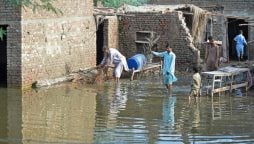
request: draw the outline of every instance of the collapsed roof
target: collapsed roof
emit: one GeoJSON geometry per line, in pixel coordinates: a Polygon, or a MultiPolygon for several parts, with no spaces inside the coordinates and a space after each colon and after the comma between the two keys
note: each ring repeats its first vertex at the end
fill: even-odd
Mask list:
{"type": "MultiPolygon", "coordinates": [[[[148,5],[138,6],[124,5],[117,9],[117,13],[121,13],[136,12],[162,12],[162,13],[174,11],[181,9],[188,8],[194,7],[192,8],[199,9],[204,11],[206,11],[194,5],[190,4],[180,4],[178,5],[148,5]]],[[[208,11],[205,12],[209,13],[208,11]]]]}

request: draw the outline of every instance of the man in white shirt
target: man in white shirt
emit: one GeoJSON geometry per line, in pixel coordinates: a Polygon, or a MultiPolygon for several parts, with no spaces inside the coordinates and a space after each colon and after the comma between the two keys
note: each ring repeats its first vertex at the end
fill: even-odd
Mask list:
{"type": "Polygon", "coordinates": [[[113,73],[113,75],[115,78],[116,83],[118,83],[122,73],[123,67],[125,71],[129,71],[129,70],[125,56],[122,55],[117,49],[113,48],[111,48],[103,47],[104,57],[102,61],[99,65],[98,67],[103,68],[113,67],[114,68],[113,73]]]}

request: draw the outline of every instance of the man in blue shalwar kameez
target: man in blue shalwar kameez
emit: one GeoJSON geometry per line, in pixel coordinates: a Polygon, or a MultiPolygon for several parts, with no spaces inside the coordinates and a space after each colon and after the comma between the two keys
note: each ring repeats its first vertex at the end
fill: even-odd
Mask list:
{"type": "Polygon", "coordinates": [[[175,74],[175,62],[176,56],[173,52],[171,47],[170,47],[168,43],[166,46],[166,51],[164,52],[156,52],[152,51],[153,54],[157,56],[162,57],[164,58],[163,63],[163,85],[164,83],[166,87],[169,91],[172,90],[172,83],[176,81],[177,81],[177,77],[176,79],[174,72],[175,74]]]}
{"type": "Polygon", "coordinates": [[[243,36],[243,32],[244,31],[240,30],[238,35],[234,38],[234,40],[236,43],[236,51],[237,53],[238,61],[243,60],[244,48],[245,44],[246,46],[247,44],[245,37],[243,36]]]}

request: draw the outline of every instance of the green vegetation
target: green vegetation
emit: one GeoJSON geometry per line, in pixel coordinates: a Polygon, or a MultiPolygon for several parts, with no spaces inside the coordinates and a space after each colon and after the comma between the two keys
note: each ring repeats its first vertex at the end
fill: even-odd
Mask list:
{"type": "MultiPolygon", "coordinates": [[[[37,9],[42,9],[53,12],[53,13],[58,14],[62,14],[61,10],[56,8],[57,7],[54,7],[52,3],[57,0],[4,0],[4,3],[7,4],[12,5],[10,6],[16,7],[31,8],[35,13],[37,9]]],[[[6,35],[6,31],[1,27],[0,28],[0,40],[3,40],[3,36],[6,35]]]]}
{"type": "Polygon", "coordinates": [[[24,8],[30,8],[34,10],[32,11],[36,11],[38,9],[43,9],[49,11],[51,11],[57,14],[62,14],[62,12],[58,9],[54,7],[52,3],[57,0],[4,0],[4,2],[13,6],[17,6],[15,7],[22,6],[24,8]]]}
{"type": "Polygon", "coordinates": [[[103,5],[103,6],[107,7],[111,7],[118,8],[124,4],[127,4],[137,6],[145,4],[147,4],[149,0],[94,0],[95,7],[99,1],[101,1],[103,5]]]}
{"type": "Polygon", "coordinates": [[[3,38],[6,34],[6,30],[4,30],[1,26],[0,28],[0,40],[3,40],[3,38]]]}

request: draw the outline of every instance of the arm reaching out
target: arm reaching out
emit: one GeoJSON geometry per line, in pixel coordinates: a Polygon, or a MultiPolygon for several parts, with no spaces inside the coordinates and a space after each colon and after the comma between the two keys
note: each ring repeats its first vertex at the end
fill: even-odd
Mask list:
{"type": "Polygon", "coordinates": [[[152,51],[152,55],[153,54],[156,56],[163,57],[165,52],[156,52],[152,51]]]}

